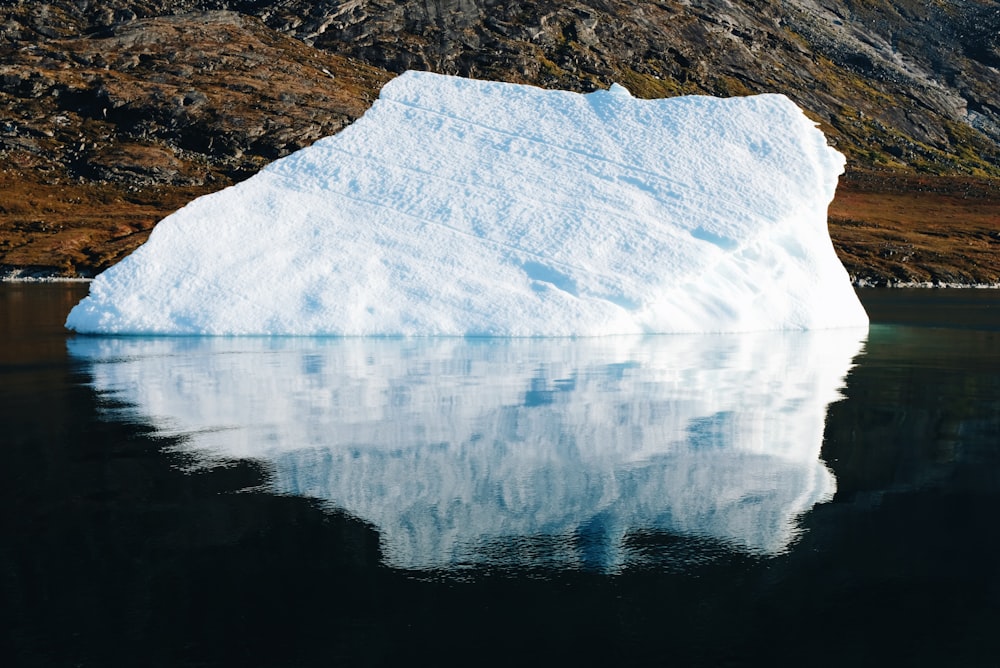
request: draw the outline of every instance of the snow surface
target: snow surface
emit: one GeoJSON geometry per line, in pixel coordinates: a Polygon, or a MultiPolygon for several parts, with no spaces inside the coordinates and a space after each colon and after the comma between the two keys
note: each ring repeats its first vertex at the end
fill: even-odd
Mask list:
{"type": "Polygon", "coordinates": [[[825,217],[845,160],[795,104],[781,94],[722,99],[701,96],[639,101],[620,86],[587,95],[408,71],[387,84],[371,109],[349,128],[272,164],[247,181],[196,200],[161,222],[143,247],[93,280],[90,293],[69,315],[67,328],[92,333],[354,335],[471,335],[526,336],[824,328],[867,324],[867,318],[833,249],[825,217]]]}
{"type": "Polygon", "coordinates": [[[820,458],[828,403],[835,401],[867,329],[568,339],[471,339],[452,337],[373,338],[77,337],[68,343],[71,354],[85,363],[104,407],[175,441],[186,465],[209,466],[241,457],[263,462],[276,492],[317,498],[378,528],[384,561],[398,568],[433,569],[478,564],[617,570],[646,560],[684,562],[685,555],[638,550],[628,536],[684,535],[756,554],[776,554],[794,540],[798,516],[834,494],[835,480],[820,458]]]}

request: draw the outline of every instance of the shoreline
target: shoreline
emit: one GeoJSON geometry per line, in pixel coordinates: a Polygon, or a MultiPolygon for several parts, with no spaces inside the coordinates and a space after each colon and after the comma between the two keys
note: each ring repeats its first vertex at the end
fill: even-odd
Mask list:
{"type": "Polygon", "coordinates": [[[851,283],[855,289],[868,290],[924,289],[930,290],[941,289],[960,289],[981,290],[1000,289],[1000,283],[946,283],[929,281],[925,282],[909,282],[905,283],[897,282],[888,282],[884,284],[879,284],[861,280],[852,280],[851,283]]]}
{"type": "Polygon", "coordinates": [[[9,276],[5,275],[0,277],[0,283],[88,283],[93,281],[93,278],[79,277],[47,276],[9,276]]]}
{"type": "MultiPolygon", "coordinates": [[[[956,289],[985,290],[1000,289],[1000,282],[994,283],[960,283],[929,281],[917,282],[908,282],[888,281],[884,283],[878,283],[862,279],[851,278],[851,284],[855,289],[866,290],[924,289],[930,290],[941,289],[956,289]]],[[[29,284],[34,283],[89,283],[93,281],[94,277],[70,277],[54,275],[50,276],[20,276],[13,272],[9,274],[0,275],[0,283],[12,284],[17,283],[29,284]]]]}

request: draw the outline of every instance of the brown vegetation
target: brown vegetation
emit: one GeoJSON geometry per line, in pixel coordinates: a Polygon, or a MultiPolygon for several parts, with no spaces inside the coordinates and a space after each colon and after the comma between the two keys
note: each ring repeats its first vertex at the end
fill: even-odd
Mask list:
{"type": "Polygon", "coordinates": [[[0,205],[0,272],[17,277],[90,277],[120,260],[144,242],[154,226],[163,216],[213,188],[205,186],[154,186],[134,191],[107,184],[99,185],[71,181],[63,183],[41,183],[20,171],[8,168],[0,171],[0,191],[3,195],[0,205]]]}
{"type": "Polygon", "coordinates": [[[1000,285],[1000,181],[965,177],[924,177],[896,174],[891,177],[864,174],[849,176],[843,180],[829,211],[830,233],[839,255],[855,281],[867,285],[920,284],[965,284],[1000,285]]]}

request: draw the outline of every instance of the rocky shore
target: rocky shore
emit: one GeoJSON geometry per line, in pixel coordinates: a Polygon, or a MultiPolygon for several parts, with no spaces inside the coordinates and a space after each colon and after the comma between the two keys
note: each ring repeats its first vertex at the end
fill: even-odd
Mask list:
{"type": "Polygon", "coordinates": [[[995,285],[1000,283],[1000,53],[1000,6],[993,2],[911,2],[678,0],[654,3],[596,2],[501,3],[484,0],[309,2],[112,0],[100,3],[84,0],[38,3],[1,0],[0,17],[0,277],[88,277],[113,264],[143,242],[159,219],[196,197],[245,179],[264,165],[345,127],[364,112],[385,82],[404,69],[415,68],[585,91],[620,82],[638,96],[783,92],[804,108],[848,159],[849,168],[830,210],[831,237],[850,274],[858,285],[995,285]]]}

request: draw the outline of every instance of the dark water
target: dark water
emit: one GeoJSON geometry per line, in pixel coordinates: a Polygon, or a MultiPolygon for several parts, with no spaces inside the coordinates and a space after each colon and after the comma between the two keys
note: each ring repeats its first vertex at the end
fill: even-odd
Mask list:
{"type": "Polygon", "coordinates": [[[860,665],[1000,666],[1000,295],[991,291],[862,292],[874,324],[867,335],[781,335],[552,343],[74,338],[63,333],[61,322],[86,285],[0,285],[0,495],[0,657],[13,666],[663,665],[675,666],[860,665]]]}

